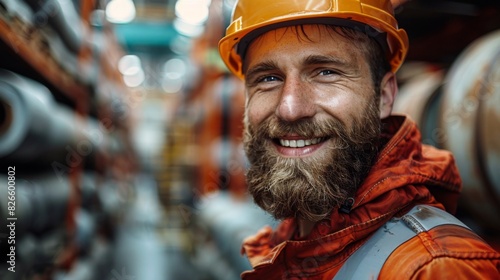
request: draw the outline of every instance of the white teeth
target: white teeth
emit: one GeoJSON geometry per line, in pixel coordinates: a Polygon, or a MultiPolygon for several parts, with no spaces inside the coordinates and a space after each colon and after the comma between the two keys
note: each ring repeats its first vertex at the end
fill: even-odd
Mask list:
{"type": "Polygon", "coordinates": [[[320,142],[321,140],[321,138],[313,138],[315,139],[299,140],[288,140],[280,139],[279,141],[281,145],[281,146],[288,147],[296,148],[297,147],[303,147],[311,145],[314,145],[320,142]]]}

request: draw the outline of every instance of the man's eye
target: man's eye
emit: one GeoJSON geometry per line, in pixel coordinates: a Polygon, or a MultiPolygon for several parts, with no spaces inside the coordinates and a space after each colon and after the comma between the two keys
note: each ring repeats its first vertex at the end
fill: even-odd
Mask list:
{"type": "Polygon", "coordinates": [[[319,73],[319,75],[325,75],[323,76],[329,75],[333,75],[338,74],[338,72],[333,70],[327,69],[323,69],[325,70],[321,70],[319,73]]]}
{"type": "Polygon", "coordinates": [[[268,82],[279,81],[278,77],[274,76],[265,76],[257,80],[260,82],[268,82]]]}

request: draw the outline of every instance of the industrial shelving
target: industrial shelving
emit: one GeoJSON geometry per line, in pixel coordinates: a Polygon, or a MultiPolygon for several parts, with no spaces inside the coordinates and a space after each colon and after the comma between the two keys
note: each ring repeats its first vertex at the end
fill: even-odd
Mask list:
{"type": "MultiPolygon", "coordinates": [[[[6,1],[0,1],[0,68],[3,74],[0,91],[1,117],[0,142],[5,149],[5,138],[19,123],[14,117],[30,117],[30,112],[12,112],[17,109],[1,91],[10,91],[10,97],[35,103],[32,108],[50,106],[39,110],[45,123],[36,118],[27,120],[38,133],[27,131],[11,149],[0,153],[1,176],[6,175],[8,166],[16,166],[18,232],[16,232],[18,275],[6,274],[7,269],[3,269],[0,278],[18,277],[21,273],[25,279],[52,279],[58,275],[70,275],[81,272],[77,268],[90,263],[86,260],[100,248],[111,247],[114,225],[120,213],[120,205],[127,203],[122,191],[130,186],[131,174],[137,171],[136,156],[131,144],[130,118],[132,108],[127,105],[128,90],[121,79],[117,66],[119,58],[125,54],[114,37],[113,28],[104,20],[99,1],[6,1]],[[51,126],[60,127],[62,142],[44,149],[44,139],[37,139],[51,133],[51,126]],[[43,92],[50,103],[37,102],[35,92],[43,92]],[[39,147],[36,156],[30,157],[29,148],[34,146],[39,147]],[[24,225],[29,221],[33,223],[47,221],[43,226],[24,225]],[[17,87],[17,83],[32,85],[30,89],[17,87]],[[118,205],[110,205],[108,201],[115,201],[118,205]],[[50,112],[49,116],[43,117],[43,112],[50,112]]],[[[99,278],[110,271],[103,270],[103,262],[98,262],[91,268],[94,277],[99,278]]],[[[7,208],[6,197],[2,195],[0,203],[3,223],[7,208]]],[[[0,242],[3,251],[7,242],[0,242]]]]}

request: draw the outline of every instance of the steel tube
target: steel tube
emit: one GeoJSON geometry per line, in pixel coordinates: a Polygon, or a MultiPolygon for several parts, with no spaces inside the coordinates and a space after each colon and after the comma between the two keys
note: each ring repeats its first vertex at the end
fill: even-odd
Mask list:
{"type": "Polygon", "coordinates": [[[9,71],[0,69],[0,157],[10,164],[27,162],[31,164],[57,161],[69,168],[81,163],[83,158],[92,154],[98,149],[106,145],[105,130],[99,126],[97,121],[79,116],[69,108],[57,103],[48,89],[42,85],[36,82],[9,71]]]}
{"type": "Polygon", "coordinates": [[[500,131],[499,127],[500,121],[500,70],[500,30],[483,36],[468,46],[457,59],[448,72],[443,89],[443,99],[440,115],[440,125],[445,136],[444,147],[454,153],[463,182],[462,204],[474,217],[476,222],[487,228],[500,231],[500,176],[498,172],[500,164],[500,131]]]}

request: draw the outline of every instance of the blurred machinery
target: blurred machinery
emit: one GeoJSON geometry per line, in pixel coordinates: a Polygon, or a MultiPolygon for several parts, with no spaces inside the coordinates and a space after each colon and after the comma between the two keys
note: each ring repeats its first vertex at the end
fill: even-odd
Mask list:
{"type": "Polygon", "coordinates": [[[471,212],[477,222],[483,226],[495,231],[500,232],[500,172],[500,106],[500,30],[487,34],[473,42],[457,59],[449,71],[443,85],[443,96],[438,127],[441,131],[443,146],[454,153],[462,176],[464,188],[462,198],[464,208],[471,212]]]}
{"type": "Polygon", "coordinates": [[[423,142],[451,151],[454,155],[463,181],[463,191],[460,197],[459,214],[469,225],[498,246],[498,233],[500,233],[500,179],[498,171],[500,166],[500,60],[500,31],[497,30],[484,35],[473,42],[458,56],[449,69],[444,69],[425,63],[407,65],[406,74],[413,73],[402,87],[394,108],[394,112],[407,113],[415,119],[421,128],[423,142]]]}

